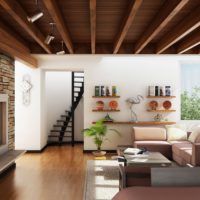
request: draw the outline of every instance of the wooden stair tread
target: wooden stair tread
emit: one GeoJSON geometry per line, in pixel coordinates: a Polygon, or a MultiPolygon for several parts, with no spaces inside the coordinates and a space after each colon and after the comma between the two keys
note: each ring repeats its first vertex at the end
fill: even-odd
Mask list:
{"type": "Polygon", "coordinates": [[[68,123],[70,121],[66,120],[57,120],[57,122],[64,122],[68,123]]]}
{"type": "Polygon", "coordinates": [[[69,136],[63,135],[65,136],[55,135],[48,135],[48,137],[53,137],[57,138],[60,137],[62,138],[67,137],[71,137],[69,138],[73,137],[71,135],[69,136]]]}
{"type": "MultiPolygon", "coordinates": [[[[52,130],[49,132],[54,132],[58,133],[59,132],[60,134],[61,130],[52,130]]],[[[71,133],[71,130],[65,130],[65,133],[71,133]]]]}

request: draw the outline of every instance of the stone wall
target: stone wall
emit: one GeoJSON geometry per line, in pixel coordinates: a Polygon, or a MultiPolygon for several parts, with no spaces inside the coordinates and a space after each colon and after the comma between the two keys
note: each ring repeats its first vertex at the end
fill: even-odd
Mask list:
{"type": "Polygon", "coordinates": [[[9,123],[8,132],[8,145],[9,149],[14,149],[14,142],[15,124],[15,120],[14,116],[15,108],[15,72],[14,59],[2,54],[0,54],[0,93],[3,94],[8,94],[9,98],[8,111],[8,125],[9,123]]]}

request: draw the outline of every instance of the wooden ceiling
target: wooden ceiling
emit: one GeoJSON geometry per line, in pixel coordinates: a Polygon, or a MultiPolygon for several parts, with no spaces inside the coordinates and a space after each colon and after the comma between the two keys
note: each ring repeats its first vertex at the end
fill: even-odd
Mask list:
{"type": "Polygon", "coordinates": [[[200,0],[38,0],[38,6],[37,8],[35,0],[0,0],[0,51],[8,53],[23,60],[31,65],[36,66],[37,62],[30,54],[54,54],[61,49],[61,41],[64,41],[66,54],[181,54],[185,53],[190,54],[199,54],[200,46],[200,0]],[[53,33],[56,38],[48,45],[44,43],[45,38],[50,32],[50,22],[56,23],[53,33]],[[35,14],[40,9],[45,15],[33,23],[28,22],[27,17],[35,14]]]}

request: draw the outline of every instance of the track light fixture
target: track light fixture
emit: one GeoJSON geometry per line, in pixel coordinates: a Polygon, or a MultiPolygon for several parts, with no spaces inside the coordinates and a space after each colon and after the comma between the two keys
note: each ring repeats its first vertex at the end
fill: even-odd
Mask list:
{"type": "Polygon", "coordinates": [[[53,36],[54,27],[55,23],[49,23],[51,27],[51,30],[49,36],[48,34],[45,40],[45,43],[49,45],[51,42],[51,41],[55,39],[55,36],[53,36]]]}
{"type": "Polygon", "coordinates": [[[64,55],[65,54],[64,47],[64,43],[65,42],[61,41],[61,51],[60,51],[55,54],[60,55],[64,55]]]}
{"type": "Polygon", "coordinates": [[[43,16],[43,12],[40,11],[38,4],[38,0],[36,0],[36,5],[38,10],[35,14],[31,16],[27,16],[27,20],[32,23],[39,19],[43,16]]]}

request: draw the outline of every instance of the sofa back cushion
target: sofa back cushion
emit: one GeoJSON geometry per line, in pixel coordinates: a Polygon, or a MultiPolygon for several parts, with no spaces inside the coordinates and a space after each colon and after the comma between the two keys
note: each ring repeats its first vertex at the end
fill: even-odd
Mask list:
{"type": "Polygon", "coordinates": [[[167,138],[166,134],[166,130],[165,128],[157,127],[133,127],[133,138],[135,141],[148,140],[154,140],[159,141],[157,140],[165,141],[167,138]]]}
{"type": "Polygon", "coordinates": [[[189,137],[188,140],[193,143],[200,143],[200,126],[197,126],[192,132],[189,137]]]}
{"type": "Polygon", "coordinates": [[[187,132],[179,128],[173,127],[168,127],[167,130],[167,140],[170,141],[186,141],[187,139],[187,132]]]}

